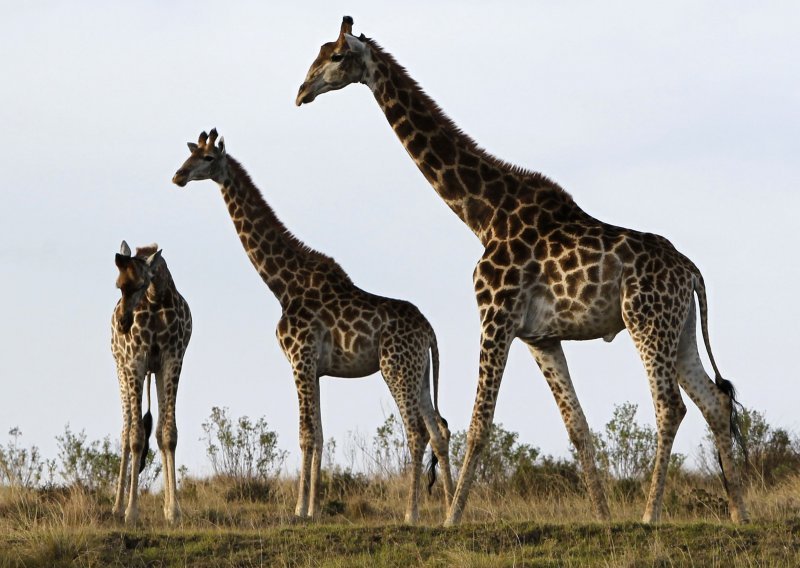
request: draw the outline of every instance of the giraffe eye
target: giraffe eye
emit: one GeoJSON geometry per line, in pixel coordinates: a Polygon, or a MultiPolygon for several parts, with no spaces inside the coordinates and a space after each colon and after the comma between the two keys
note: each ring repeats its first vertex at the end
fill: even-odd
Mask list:
{"type": "Polygon", "coordinates": [[[331,56],[331,61],[336,62],[338,62],[344,59],[344,54],[342,53],[333,53],[331,56]]]}
{"type": "Polygon", "coordinates": [[[209,162],[214,161],[214,156],[208,155],[207,155],[203,157],[203,159],[204,161],[209,162]]]}

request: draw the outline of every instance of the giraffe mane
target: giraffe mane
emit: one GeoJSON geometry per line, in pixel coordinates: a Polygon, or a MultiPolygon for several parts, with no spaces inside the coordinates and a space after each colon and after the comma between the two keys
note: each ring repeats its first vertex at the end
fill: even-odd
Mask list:
{"type": "Polygon", "coordinates": [[[261,192],[254,184],[249,174],[242,165],[228,153],[227,158],[230,173],[240,184],[249,186],[253,190],[252,195],[258,201],[258,205],[266,211],[271,223],[278,229],[290,247],[295,251],[328,266],[348,282],[352,281],[341,266],[331,257],[310,247],[294,235],[277,216],[272,208],[266,201],[261,192]]]}
{"type": "Polygon", "coordinates": [[[428,111],[457,138],[466,149],[474,152],[493,166],[522,178],[527,182],[536,187],[548,187],[556,190],[568,199],[572,201],[571,195],[555,182],[543,174],[512,163],[495,156],[479,145],[473,138],[463,131],[423,89],[401,64],[399,64],[392,54],[383,49],[373,38],[363,38],[378,58],[386,61],[397,74],[401,84],[409,87],[414,94],[422,101],[428,111]]]}

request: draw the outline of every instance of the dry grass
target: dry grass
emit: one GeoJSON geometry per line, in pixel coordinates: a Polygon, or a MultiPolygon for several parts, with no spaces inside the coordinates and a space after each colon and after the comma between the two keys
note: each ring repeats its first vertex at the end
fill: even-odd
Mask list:
{"type": "Polygon", "coordinates": [[[654,528],[637,522],[644,508],[643,491],[624,496],[614,491],[609,492],[614,523],[596,524],[586,497],[576,492],[524,497],[479,486],[472,492],[464,526],[448,530],[439,528],[445,514],[439,487],[421,502],[422,528],[401,526],[407,486],[402,478],[371,484],[323,502],[330,512],[317,521],[298,524],[292,517],[295,494],[294,481],[282,480],[260,493],[254,501],[239,498],[228,481],[185,480],[180,495],[183,517],[180,527],[168,527],[163,519],[161,495],[143,494],[140,504],[141,521],[138,527],[126,528],[110,516],[111,497],[78,490],[24,491],[0,487],[0,566],[174,566],[392,566],[401,565],[493,567],[498,566],[800,566],[800,475],[775,487],[750,489],[747,499],[753,522],[742,528],[728,525],[720,486],[674,481],[668,486],[664,523],[654,528]]]}

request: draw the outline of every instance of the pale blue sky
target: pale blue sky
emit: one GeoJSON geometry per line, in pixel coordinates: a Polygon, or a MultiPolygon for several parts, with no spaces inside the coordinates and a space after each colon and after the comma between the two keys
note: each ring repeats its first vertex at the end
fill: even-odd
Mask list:
{"type": "MultiPolygon", "coordinates": [[[[215,184],[203,181],[180,190],[169,181],[200,131],[216,126],[285,224],[304,242],[336,258],[362,289],[415,302],[436,328],[442,357],[441,408],[454,430],[467,427],[476,388],[479,332],[471,276],[481,245],[433,192],[400,145],[366,87],[353,86],[297,109],[293,99],[320,44],[335,38],[343,14],[355,17],[355,30],[381,42],[465,131],[496,156],[546,174],[566,188],[586,211],[607,222],[665,235],[702,269],[709,291],[711,344],[724,375],[734,381],[745,405],[764,411],[771,422],[799,430],[797,373],[798,269],[795,231],[799,206],[800,8],[796,2],[549,3],[421,2],[325,2],[187,2],[6,3],[0,44],[3,204],[0,208],[0,288],[5,301],[0,326],[0,442],[13,425],[22,428],[24,444],[38,444],[46,456],[55,457],[55,439],[67,422],[93,439],[118,435],[122,420],[108,326],[116,299],[114,255],[122,238],[135,246],[157,241],[193,313],[195,331],[186,358],[178,399],[179,462],[202,474],[205,467],[200,426],[213,406],[228,406],[233,415],[265,416],[297,466],[297,403],[290,369],[273,337],[280,307],[247,261],[215,184]]],[[[644,371],[626,333],[609,345],[600,341],[565,344],[576,387],[592,428],[601,429],[619,402],[636,402],[642,422],[654,422],[644,371]]],[[[501,391],[495,419],[547,453],[566,454],[568,439],[552,397],[526,348],[514,346],[501,391]]],[[[324,436],[343,440],[350,429],[372,434],[394,406],[380,376],[360,380],[322,379],[324,436]]],[[[704,433],[700,413],[687,401],[690,411],[677,437],[676,450],[691,454],[704,433]]]]}

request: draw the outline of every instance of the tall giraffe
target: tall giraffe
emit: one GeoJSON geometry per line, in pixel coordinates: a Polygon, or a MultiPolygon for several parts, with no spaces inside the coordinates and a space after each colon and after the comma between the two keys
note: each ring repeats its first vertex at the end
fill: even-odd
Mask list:
{"type": "Polygon", "coordinates": [[[177,445],[176,398],[183,358],[191,336],[192,320],[188,304],[176,289],[173,278],[156,244],[138,248],[134,257],[124,240],[114,262],[119,270],[117,286],[123,293],[112,315],[112,352],[116,362],[123,412],[123,425],[121,437],[122,457],[113,512],[115,516],[122,516],[127,473],[130,463],[130,487],[127,507],[124,513],[125,523],[134,523],[138,517],[138,478],[146,457],[151,424],[140,418],[144,379],[148,377],[148,418],[150,402],[150,375],[155,373],[159,415],[156,430],[156,437],[162,456],[164,483],[164,512],[167,522],[174,523],[180,518],[180,512],[176,492],[175,450],[177,445]]]}
{"type": "Polygon", "coordinates": [[[282,314],[276,332],[279,343],[293,369],[299,402],[299,432],[302,460],[296,517],[315,517],[319,512],[320,471],[323,448],[319,380],[324,375],[345,378],[364,377],[380,370],[397,404],[405,427],[411,458],[411,485],[405,515],[406,523],[418,521],[418,493],[424,451],[429,439],[434,452],[430,472],[432,484],[437,459],[442,464],[446,506],[450,503],[453,487],[449,463],[449,430],[438,409],[438,350],[435,334],[430,324],[414,305],[405,301],[381,297],[361,290],[333,259],[308,247],[288,231],[254,185],[244,168],[226,152],[223,139],[216,145],[217,131],[212,129],[210,134],[202,133],[197,144],[189,143],[191,154],[174,176],[173,182],[182,187],[192,180],[212,180],[218,183],[242,245],[256,270],[281,304],[282,314]],[[428,377],[432,366],[433,404],[428,377]]]}
{"type": "Polygon", "coordinates": [[[701,410],[713,432],[727,479],[731,518],[738,522],[747,519],[732,449],[732,438],[737,438],[734,390],[730,382],[722,378],[711,353],[708,337],[705,287],[699,269],[664,237],[605,224],[584,212],[560,186],[541,174],[507,163],[489,154],[462,132],[396,61],[372,39],[352,35],[353,18],[344,17],[337,40],[323,44],[298,92],[296,104],[310,103],[319,95],[357,82],[368,85],[386,118],[418,168],[451,210],[473,231],[486,249],[474,271],[473,278],[481,323],[480,371],[476,399],[468,433],[465,458],[446,525],[459,523],[474,478],[477,460],[485,446],[510,345],[517,337],[527,344],[552,391],[578,456],[594,509],[599,519],[608,519],[609,512],[595,464],[589,428],[572,383],[560,342],[566,340],[611,339],[624,328],[631,334],[647,373],[656,413],[658,439],[655,465],[643,520],[652,523],[659,518],[668,463],[675,434],[686,411],[678,386],[682,387],[701,410]],[[703,339],[715,373],[715,383],[707,377],[697,352],[694,295],[698,298],[703,339]]]}

